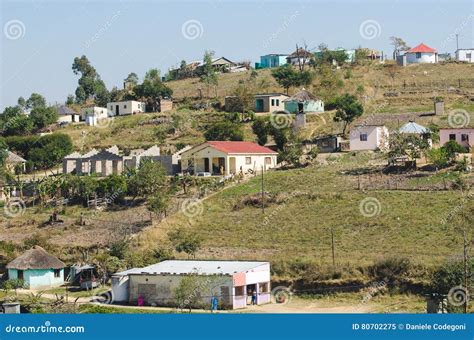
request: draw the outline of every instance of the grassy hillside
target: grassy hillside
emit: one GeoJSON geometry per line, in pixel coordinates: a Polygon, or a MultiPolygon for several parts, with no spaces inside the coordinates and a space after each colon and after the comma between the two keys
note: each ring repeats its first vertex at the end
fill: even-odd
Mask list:
{"type": "MultiPolygon", "coordinates": [[[[384,257],[409,257],[414,264],[426,266],[442,263],[445,259],[462,254],[461,235],[450,226],[443,225],[442,220],[458,204],[462,195],[460,191],[441,191],[435,192],[379,190],[369,191],[357,191],[357,176],[349,174],[355,170],[366,167],[372,156],[365,154],[354,155],[346,154],[322,166],[313,166],[302,169],[268,172],[264,180],[265,191],[281,196],[279,203],[270,204],[264,212],[257,206],[240,206],[243,199],[260,191],[260,178],[255,178],[247,182],[225,190],[203,202],[203,213],[190,219],[181,214],[172,216],[157,226],[144,232],[138,239],[141,246],[146,248],[166,240],[166,231],[185,225],[203,238],[204,249],[197,254],[201,258],[215,258],[271,260],[273,264],[281,262],[288,272],[298,267],[305,268],[304,263],[308,263],[324,272],[332,264],[331,239],[331,228],[334,232],[336,264],[352,273],[354,278],[365,267],[384,257]],[[380,214],[372,217],[363,216],[361,206],[366,198],[375,199],[380,214]]],[[[472,201],[465,209],[474,209],[472,201]]]]}

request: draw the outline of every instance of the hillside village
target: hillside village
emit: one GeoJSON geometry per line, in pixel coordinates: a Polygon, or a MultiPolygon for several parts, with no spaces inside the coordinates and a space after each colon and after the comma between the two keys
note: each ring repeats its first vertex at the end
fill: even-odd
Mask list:
{"type": "Polygon", "coordinates": [[[0,205],[3,213],[0,220],[0,301],[5,300],[4,310],[36,312],[104,312],[109,308],[136,308],[142,312],[158,312],[202,310],[235,310],[253,312],[331,312],[412,312],[449,313],[474,311],[470,301],[474,263],[468,255],[473,236],[474,49],[459,48],[452,56],[420,42],[412,48],[400,38],[392,37],[393,56],[370,48],[330,49],[322,43],[316,51],[297,44],[295,51],[263,55],[258,62],[235,62],[205,50],[202,60],[185,62],[162,73],[152,68],[141,78],[131,71],[120,88],[108,89],[86,55],[74,58],[71,75],[79,78],[76,91],[62,103],[51,104],[39,93],[19,98],[16,106],[7,107],[0,116],[0,205]],[[195,296],[196,286],[210,293],[195,296]]]}

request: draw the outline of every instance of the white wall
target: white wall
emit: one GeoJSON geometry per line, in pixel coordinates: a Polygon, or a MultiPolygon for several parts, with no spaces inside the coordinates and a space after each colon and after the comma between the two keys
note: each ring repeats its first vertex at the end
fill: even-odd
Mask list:
{"type": "Polygon", "coordinates": [[[388,148],[388,131],[386,127],[372,126],[358,126],[351,129],[350,134],[350,151],[367,150],[372,150],[381,149],[383,150],[388,148]],[[367,134],[367,141],[360,141],[360,135],[367,134]]]}
{"type": "Polygon", "coordinates": [[[464,50],[460,50],[456,51],[456,60],[460,61],[464,61],[472,63],[474,62],[474,49],[466,49],[464,50]],[[470,53],[470,57],[469,55],[470,53]]]}
{"type": "Polygon", "coordinates": [[[111,102],[107,103],[107,110],[109,111],[109,115],[112,116],[116,116],[117,114],[117,105],[118,107],[118,115],[130,115],[136,113],[141,113],[145,111],[145,104],[141,102],[135,101],[122,101],[120,102],[111,102]]]}
{"type": "Polygon", "coordinates": [[[417,63],[437,63],[437,54],[435,53],[429,52],[431,53],[420,53],[420,58],[417,58],[417,53],[406,53],[407,58],[407,62],[408,64],[417,63]]]}

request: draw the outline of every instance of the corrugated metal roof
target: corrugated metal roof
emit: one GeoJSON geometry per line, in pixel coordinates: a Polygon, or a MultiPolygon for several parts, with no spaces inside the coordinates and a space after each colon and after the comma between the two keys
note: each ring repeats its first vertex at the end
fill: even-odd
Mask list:
{"type": "Polygon", "coordinates": [[[409,122],[405,124],[399,129],[400,134],[401,133],[416,134],[425,134],[430,132],[430,129],[429,129],[414,122],[409,122]]]}
{"type": "Polygon", "coordinates": [[[196,273],[203,275],[215,275],[217,274],[232,275],[236,273],[245,272],[262,265],[268,265],[270,262],[244,261],[197,261],[175,260],[168,260],[142,268],[136,268],[119,273],[113,274],[116,276],[121,276],[131,274],[174,274],[178,275],[196,273]]]}

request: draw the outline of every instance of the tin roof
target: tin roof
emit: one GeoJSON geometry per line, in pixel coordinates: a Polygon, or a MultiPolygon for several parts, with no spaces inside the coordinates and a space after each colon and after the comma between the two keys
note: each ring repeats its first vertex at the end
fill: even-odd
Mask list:
{"type": "Polygon", "coordinates": [[[232,275],[237,273],[250,271],[255,268],[264,265],[269,265],[269,262],[245,261],[204,261],[172,260],[168,260],[142,268],[136,268],[126,271],[114,274],[116,276],[121,276],[131,274],[172,274],[179,275],[195,273],[203,275],[215,275],[219,274],[224,275],[232,275]]]}
{"type": "Polygon", "coordinates": [[[257,144],[257,143],[241,141],[208,141],[207,144],[216,149],[225,153],[254,154],[276,154],[276,152],[266,147],[257,144]]]}
{"type": "Polygon", "coordinates": [[[401,133],[414,134],[423,134],[431,132],[430,129],[429,129],[414,122],[409,122],[405,124],[399,129],[400,134],[401,133]]]}

